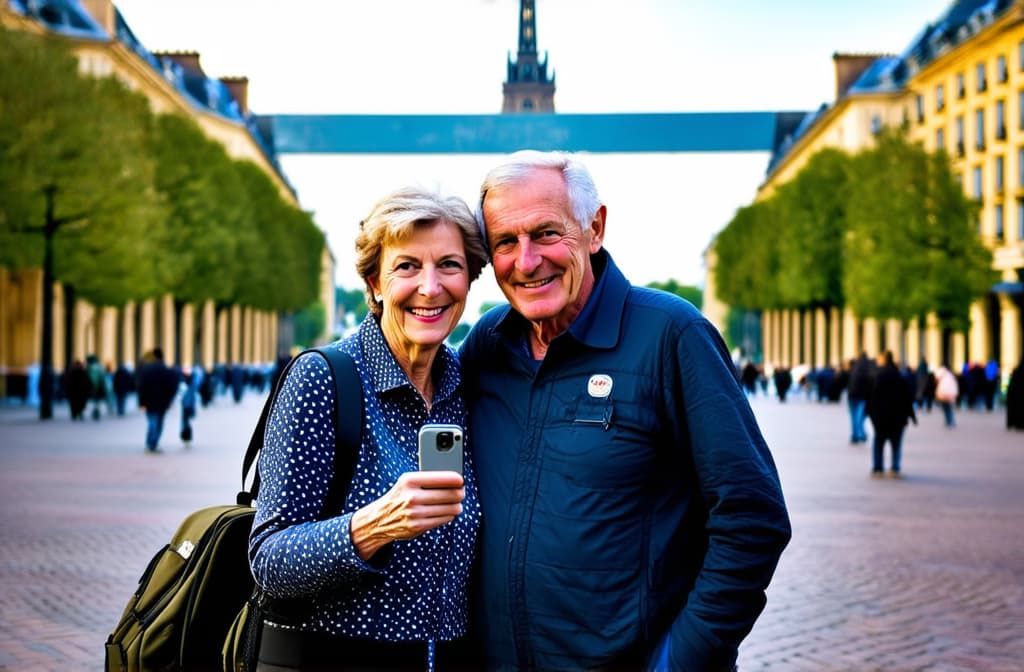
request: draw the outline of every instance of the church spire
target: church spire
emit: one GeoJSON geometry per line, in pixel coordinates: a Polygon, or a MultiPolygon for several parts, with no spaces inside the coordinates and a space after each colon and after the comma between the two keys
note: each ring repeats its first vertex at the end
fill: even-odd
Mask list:
{"type": "Polygon", "coordinates": [[[543,60],[539,59],[537,49],[535,0],[520,0],[518,53],[515,61],[509,54],[507,66],[507,78],[503,86],[504,99],[502,113],[554,112],[555,79],[553,72],[549,79],[547,71],[547,53],[543,60]]]}

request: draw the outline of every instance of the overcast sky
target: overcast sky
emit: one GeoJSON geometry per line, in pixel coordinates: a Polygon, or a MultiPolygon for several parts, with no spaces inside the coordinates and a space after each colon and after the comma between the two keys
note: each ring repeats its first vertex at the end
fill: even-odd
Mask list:
{"type": "MultiPolygon", "coordinates": [[[[517,50],[517,0],[123,0],[115,2],[139,39],[150,51],[191,50],[200,52],[202,66],[209,76],[247,75],[250,109],[259,114],[488,114],[500,112],[506,57],[517,50]]],[[[834,98],[833,52],[902,52],[928,23],[938,20],[950,3],[940,0],[628,0],[537,0],[537,45],[556,75],[556,111],[572,113],[812,110],[834,98]]],[[[606,245],[629,278],[638,284],[673,278],[686,284],[703,284],[702,251],[738,208],[750,202],[765,172],[767,153],[585,155],[609,211],[606,245]]],[[[381,194],[408,182],[437,186],[473,201],[484,173],[498,157],[483,155],[358,156],[282,155],[281,162],[304,208],[314,211],[338,262],[337,282],[348,288],[361,286],[351,266],[355,226],[381,194]]],[[[471,294],[472,304],[500,297],[487,269],[471,294]]]]}

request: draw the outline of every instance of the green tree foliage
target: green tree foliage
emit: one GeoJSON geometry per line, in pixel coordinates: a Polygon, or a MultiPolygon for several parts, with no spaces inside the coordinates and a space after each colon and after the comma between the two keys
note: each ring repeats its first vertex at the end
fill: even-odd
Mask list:
{"type": "Polygon", "coordinates": [[[769,199],[739,208],[728,226],[719,233],[714,243],[717,260],[714,271],[715,284],[719,295],[724,301],[737,307],[752,309],[783,307],[778,285],[779,268],[782,264],[780,238],[783,234],[783,222],[775,200],[769,199]]]}
{"type": "Polygon", "coordinates": [[[316,301],[296,313],[293,318],[294,337],[296,345],[303,348],[311,347],[317,344],[325,332],[326,324],[326,311],[322,301],[316,301]]]}
{"type": "Polygon", "coordinates": [[[234,302],[266,310],[296,311],[316,300],[321,266],[321,256],[325,243],[323,235],[316,227],[310,214],[294,208],[283,200],[271,178],[252,162],[236,160],[235,167],[241,180],[245,210],[242,226],[237,233],[237,262],[234,266],[234,302]]]}
{"type": "Polygon", "coordinates": [[[236,259],[236,234],[245,224],[244,192],[238,172],[221,145],[207,138],[192,120],[175,113],[157,116],[153,150],[157,163],[156,186],[167,206],[168,214],[160,236],[163,287],[180,302],[198,304],[208,300],[223,302],[233,294],[235,277],[231,271],[236,259]]]}
{"type": "Polygon", "coordinates": [[[461,321],[453,330],[446,340],[448,344],[454,347],[459,345],[467,336],[471,328],[469,324],[461,321]]]}
{"type": "Polygon", "coordinates": [[[907,321],[935,310],[943,327],[963,331],[969,326],[969,305],[988,290],[994,280],[991,255],[971,226],[977,206],[967,198],[953,176],[946,154],[929,154],[923,148],[907,141],[899,131],[888,131],[880,135],[876,146],[853,159],[845,254],[851,261],[844,276],[844,291],[848,304],[858,315],[907,321]]]}
{"type": "Polygon", "coordinates": [[[978,207],[966,197],[953,175],[947,154],[930,154],[907,140],[901,131],[889,130],[879,135],[875,147],[853,156],[836,150],[825,150],[814,156],[795,179],[779,188],[773,196],[740,209],[715,240],[715,282],[720,298],[735,307],[750,309],[849,307],[859,316],[908,320],[936,312],[943,327],[959,331],[967,328],[970,304],[987,291],[995,279],[991,255],[971,226],[978,207]]]}
{"type": "Polygon", "coordinates": [[[688,301],[699,309],[702,307],[702,292],[698,287],[682,285],[673,279],[662,282],[652,282],[646,285],[647,287],[664,291],[674,294],[688,301]]]}
{"type": "Polygon", "coordinates": [[[841,305],[842,299],[843,236],[846,229],[846,195],[848,184],[849,156],[841,151],[829,148],[814,155],[794,179],[780,188],[775,197],[784,234],[779,236],[780,257],[785,261],[779,267],[779,292],[785,305],[827,307],[841,305]]]}
{"type": "Polygon", "coordinates": [[[342,314],[346,315],[351,314],[354,316],[354,322],[358,324],[365,316],[369,311],[366,301],[365,291],[362,289],[357,289],[347,290],[341,287],[337,287],[335,292],[336,302],[342,314]]]}
{"type": "Polygon", "coordinates": [[[79,77],[75,59],[51,40],[26,34],[0,31],[0,237],[0,264],[16,268],[41,266],[47,192],[51,193],[55,279],[74,288],[78,296],[99,305],[117,305],[152,293],[159,282],[152,266],[156,255],[150,236],[162,222],[162,208],[153,188],[153,161],[146,148],[153,127],[147,101],[111,78],[79,77]]]}

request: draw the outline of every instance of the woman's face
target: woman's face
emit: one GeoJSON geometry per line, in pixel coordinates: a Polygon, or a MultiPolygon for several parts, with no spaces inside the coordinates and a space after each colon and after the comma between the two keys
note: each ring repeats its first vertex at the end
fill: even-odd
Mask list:
{"type": "Polygon", "coordinates": [[[381,327],[385,337],[396,356],[415,360],[420,351],[436,349],[458,324],[464,309],[469,287],[468,268],[461,230],[446,220],[427,225],[417,225],[407,239],[384,246],[381,253],[380,275],[370,281],[371,287],[382,302],[381,327]]]}

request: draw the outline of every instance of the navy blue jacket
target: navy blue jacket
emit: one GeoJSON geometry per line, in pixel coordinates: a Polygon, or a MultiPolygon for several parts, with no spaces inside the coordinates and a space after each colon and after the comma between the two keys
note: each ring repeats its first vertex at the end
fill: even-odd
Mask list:
{"type": "Polygon", "coordinates": [[[690,303],[667,293],[632,286],[602,250],[592,257],[598,279],[586,306],[568,330],[553,341],[538,368],[523,342],[527,322],[507,305],[491,310],[474,326],[461,351],[483,516],[476,622],[490,668],[575,669],[606,667],[635,670],[668,631],[673,670],[704,670],[728,666],[765,604],[764,592],[791,531],[777,472],[718,332],[690,303]]]}

